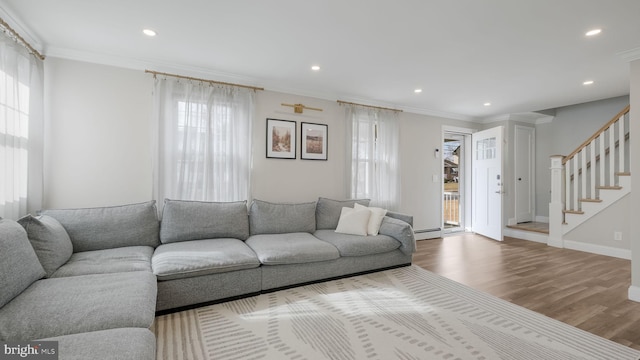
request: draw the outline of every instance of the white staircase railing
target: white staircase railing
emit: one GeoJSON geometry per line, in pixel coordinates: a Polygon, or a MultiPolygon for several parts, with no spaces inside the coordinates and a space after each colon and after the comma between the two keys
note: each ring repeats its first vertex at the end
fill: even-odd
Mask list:
{"type": "Polygon", "coordinates": [[[551,157],[551,201],[549,209],[549,245],[562,247],[562,236],[598,212],[608,206],[630,190],[630,181],[624,181],[625,191],[614,195],[604,194],[609,190],[623,190],[620,179],[629,175],[628,141],[629,137],[629,105],[582,144],[568,156],[556,155],[551,157]]]}

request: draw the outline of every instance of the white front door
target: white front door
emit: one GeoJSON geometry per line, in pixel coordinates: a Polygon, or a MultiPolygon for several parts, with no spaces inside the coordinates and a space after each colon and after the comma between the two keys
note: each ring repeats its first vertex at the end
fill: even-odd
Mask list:
{"type": "Polygon", "coordinates": [[[535,129],[530,127],[516,126],[515,129],[515,144],[514,142],[515,152],[514,158],[515,164],[515,191],[516,223],[529,222],[534,220],[535,206],[535,198],[534,194],[535,190],[534,156],[535,150],[535,129]]]}
{"type": "Polygon", "coordinates": [[[472,208],[472,231],[496,240],[502,241],[502,200],[503,186],[502,163],[503,133],[503,127],[499,126],[472,134],[472,166],[473,170],[472,181],[472,208]]]}

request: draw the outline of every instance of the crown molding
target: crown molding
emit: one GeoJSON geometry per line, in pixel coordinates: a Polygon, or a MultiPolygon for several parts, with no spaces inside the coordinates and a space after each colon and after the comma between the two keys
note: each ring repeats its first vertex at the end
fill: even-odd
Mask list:
{"type": "Polygon", "coordinates": [[[147,70],[151,70],[165,72],[178,72],[182,75],[189,76],[206,78],[218,81],[237,83],[259,87],[264,87],[257,79],[230,73],[217,71],[209,68],[190,66],[185,66],[168,63],[150,59],[125,57],[117,55],[73,49],[52,47],[48,50],[46,55],[52,57],[116,67],[142,71],[147,70]]]}
{"type": "Polygon", "coordinates": [[[44,53],[43,43],[40,39],[27,25],[16,16],[8,10],[4,8],[0,7],[0,17],[3,19],[26,41],[36,50],[41,53],[44,53]]]}
{"type": "Polygon", "coordinates": [[[479,122],[479,118],[471,116],[447,112],[440,111],[424,108],[405,106],[399,106],[398,108],[406,112],[413,113],[421,115],[429,116],[441,118],[458,120],[462,121],[475,123],[479,122]]]}
{"type": "Polygon", "coordinates": [[[487,124],[496,122],[513,121],[535,125],[539,124],[543,124],[552,122],[555,117],[550,115],[543,114],[535,112],[526,112],[520,113],[505,114],[482,119],[480,123],[487,124]]]}
{"type": "Polygon", "coordinates": [[[365,104],[399,109],[409,113],[470,122],[478,122],[478,118],[464,115],[417,107],[403,106],[349,96],[332,93],[321,92],[289,87],[284,87],[275,82],[257,78],[248,77],[207,68],[188,66],[159,62],[155,60],[130,58],[111,54],[99,53],[73,49],[51,47],[45,55],[53,57],[136,70],[150,70],[166,72],[178,72],[185,75],[206,78],[218,81],[237,83],[265,88],[265,90],[332,101],[340,100],[356,102],[365,104]]]}
{"type": "Polygon", "coordinates": [[[627,62],[631,62],[636,60],[640,60],[640,48],[634,48],[636,49],[625,50],[627,51],[618,52],[617,55],[627,62]]]}

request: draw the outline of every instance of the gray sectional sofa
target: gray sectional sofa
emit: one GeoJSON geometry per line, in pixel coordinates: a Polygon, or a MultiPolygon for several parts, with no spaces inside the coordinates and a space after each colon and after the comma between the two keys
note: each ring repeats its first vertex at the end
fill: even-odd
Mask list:
{"type": "Polygon", "coordinates": [[[150,265],[159,227],[154,203],[96,209],[53,210],[36,217],[28,215],[18,221],[0,220],[0,295],[0,341],[19,341],[50,340],[59,341],[59,359],[155,359],[155,336],[149,329],[154,320],[157,289],[157,282],[150,265]],[[139,221],[146,216],[146,222],[139,221]]]}
{"type": "Polygon", "coordinates": [[[368,200],[340,201],[320,198],[317,202],[286,204],[254,200],[248,209],[246,201],[225,203],[165,200],[161,222],[158,218],[155,202],[101,208],[45,210],[38,216],[27,216],[17,221],[0,219],[0,341],[59,340],[60,359],[82,359],[95,358],[96,351],[104,350],[101,359],[151,359],[155,357],[155,338],[149,329],[158,314],[326,279],[410,264],[415,245],[411,216],[389,212],[382,220],[377,236],[350,235],[335,232],[343,207],[353,207],[355,203],[367,206],[368,200]]]}

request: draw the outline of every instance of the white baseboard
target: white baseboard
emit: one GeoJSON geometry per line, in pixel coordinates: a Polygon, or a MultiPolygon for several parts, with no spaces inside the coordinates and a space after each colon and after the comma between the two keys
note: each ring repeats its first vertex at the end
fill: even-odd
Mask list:
{"type": "MultiPolygon", "coordinates": [[[[587,243],[570,240],[564,240],[558,244],[550,244],[548,235],[544,234],[527,231],[523,231],[516,229],[506,228],[502,231],[504,236],[547,244],[552,246],[602,255],[624,259],[631,260],[631,250],[618,248],[601,245],[587,243]]],[[[640,287],[639,289],[639,300],[640,298],[640,287]]]]}
{"type": "Polygon", "coordinates": [[[512,225],[516,225],[517,223],[517,222],[516,218],[509,218],[507,222],[507,225],[512,226],[512,225]]]}
{"type": "Polygon", "coordinates": [[[438,238],[442,237],[442,231],[440,230],[435,230],[431,231],[423,231],[414,233],[415,239],[418,240],[424,240],[438,238]]]}
{"type": "Polygon", "coordinates": [[[535,219],[536,222],[549,223],[549,217],[547,216],[536,216],[535,219]]]}
{"type": "Polygon", "coordinates": [[[581,242],[569,240],[564,240],[564,247],[568,249],[582,251],[591,253],[619,258],[629,260],[631,260],[631,250],[625,249],[616,248],[612,247],[581,242]]]}
{"type": "Polygon", "coordinates": [[[640,287],[632,285],[629,287],[628,294],[628,298],[633,301],[640,302],[640,287]]]}
{"type": "Polygon", "coordinates": [[[519,239],[537,242],[546,244],[548,241],[548,235],[541,233],[534,232],[530,231],[525,231],[516,229],[508,228],[503,228],[503,236],[511,237],[519,239]]]}

